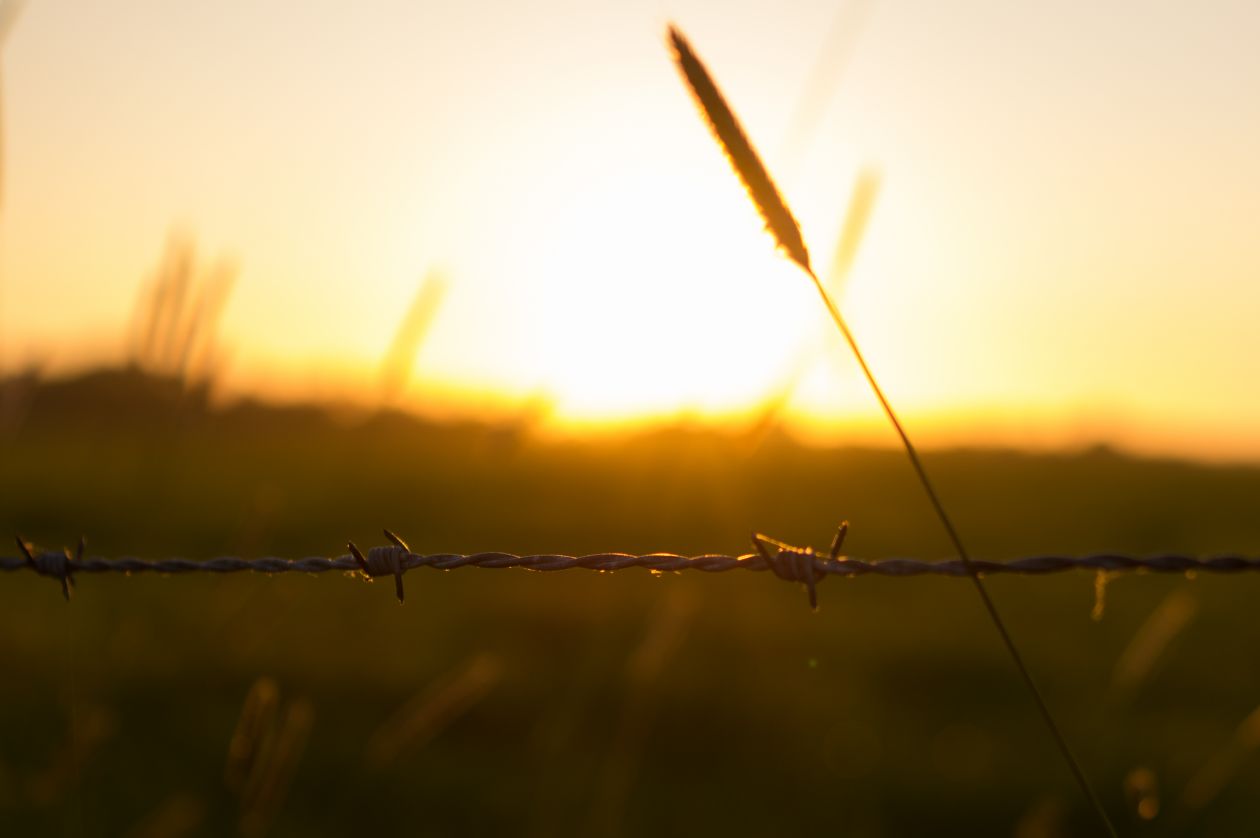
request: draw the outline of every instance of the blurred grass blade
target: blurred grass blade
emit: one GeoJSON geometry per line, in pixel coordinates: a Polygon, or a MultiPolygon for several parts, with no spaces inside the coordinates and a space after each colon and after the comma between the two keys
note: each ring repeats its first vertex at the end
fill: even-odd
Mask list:
{"type": "Polygon", "coordinates": [[[384,721],[371,736],[365,748],[365,760],[373,769],[384,770],[404,755],[417,753],[433,738],[489,695],[503,678],[503,662],[491,653],[480,653],[471,658],[460,670],[429,686],[414,696],[384,721]]]}
{"type": "Polygon", "coordinates": [[[273,679],[261,676],[253,684],[247,694],[233,733],[230,739],[225,769],[225,784],[232,791],[238,793],[244,788],[259,756],[261,744],[267,731],[274,727],[279,700],[279,687],[273,679]]]}
{"type": "MultiPolygon", "coordinates": [[[[0,48],[2,48],[25,6],[25,0],[0,0],[0,48]]],[[[5,150],[4,144],[5,132],[3,117],[3,102],[0,100],[0,208],[3,207],[5,188],[4,156],[5,150]]],[[[0,81],[0,97],[3,97],[3,85],[0,81]]]]}
{"type": "Polygon", "coordinates": [[[1201,809],[1209,804],[1224,790],[1243,767],[1248,759],[1260,746],[1260,707],[1257,707],[1239,724],[1230,740],[1209,759],[1187,782],[1182,795],[1182,806],[1192,810],[1201,809]]]}
{"type": "Polygon", "coordinates": [[[879,192],[881,181],[878,171],[869,168],[861,171],[853,189],[845,219],[830,268],[825,276],[832,291],[838,291],[849,276],[863,238],[879,192]]]}
{"type": "Polygon", "coordinates": [[[792,115],[784,144],[784,159],[791,168],[797,168],[805,155],[809,140],[815,132],[827,106],[834,98],[848,64],[852,58],[875,0],[848,0],[838,9],[830,31],[805,83],[792,115]]]}
{"type": "MultiPolygon", "coordinates": [[[[832,291],[839,292],[847,281],[870,219],[879,190],[881,180],[878,171],[871,167],[861,171],[853,188],[830,269],[826,275],[828,285],[832,291]]],[[[777,387],[763,399],[761,408],[745,433],[749,451],[754,450],[766,439],[790,404],[801,381],[805,376],[815,349],[812,342],[801,347],[796,358],[781,378],[777,387]]]]}
{"type": "Polygon", "coordinates": [[[1117,661],[1113,672],[1111,691],[1127,702],[1150,676],[1172,642],[1193,621],[1198,609],[1198,600],[1190,594],[1179,590],[1171,593],[1163,600],[1140,627],[1117,661]]]}
{"type": "Polygon", "coordinates": [[[380,384],[383,397],[388,400],[397,397],[407,385],[412,373],[416,354],[429,332],[446,293],[447,285],[443,276],[435,271],[429,273],[422,282],[408,311],[401,321],[390,346],[382,361],[380,369],[380,384]]]}

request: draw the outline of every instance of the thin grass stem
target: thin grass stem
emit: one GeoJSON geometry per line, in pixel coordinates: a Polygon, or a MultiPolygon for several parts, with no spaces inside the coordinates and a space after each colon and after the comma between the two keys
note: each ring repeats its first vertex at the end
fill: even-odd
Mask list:
{"type": "Polygon", "coordinates": [[[839,310],[814,271],[797,222],[716,83],[681,32],[671,25],[668,34],[678,66],[717,140],[781,250],[810,277],[837,327],[849,345],[878,400],[900,438],[918,478],[980,596],[984,606],[1037,705],[1039,710],[1073,775],[1112,837],[1116,836],[1115,829],[1062,734],[982,582],[979,574],[932,484],[912,442],[874,376],[839,310]]]}
{"type": "Polygon", "coordinates": [[[1090,802],[1112,837],[1117,838],[1116,830],[1054,718],[1039,688],[1033,678],[985,586],[933,485],[912,441],[867,363],[856,340],[835,303],[813,270],[807,268],[806,272],[812,281],[836,326],[846,341],[881,406],[900,439],[918,479],[960,559],[964,564],[989,616],[1034,700],[1052,736],[1081,790],[1090,802]]]}

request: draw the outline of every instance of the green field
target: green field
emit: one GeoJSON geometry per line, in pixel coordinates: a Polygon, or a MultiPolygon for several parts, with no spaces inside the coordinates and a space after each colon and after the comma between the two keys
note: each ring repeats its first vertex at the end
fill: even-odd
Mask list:
{"type": "MultiPolygon", "coordinates": [[[[24,572],[0,575],[0,835],[486,835],[1086,835],[1097,828],[966,579],[831,579],[820,587],[821,611],[810,613],[800,587],[765,575],[421,570],[407,574],[408,602],[398,607],[390,585],[328,575],[82,576],[69,606],[53,581],[24,572]],[[274,719],[262,714],[253,757],[227,758],[247,694],[260,680],[275,687],[274,719]]],[[[757,440],[686,427],[590,441],[539,441],[524,427],[433,424],[394,413],[348,419],[313,408],[277,409],[251,403],[216,412],[141,377],[100,376],[71,383],[10,382],[0,442],[0,529],[52,547],[87,536],[93,555],[341,555],[347,539],[378,545],[382,525],[402,534],[417,552],[747,552],[750,529],[824,547],[840,518],[853,522],[846,552],[858,557],[947,557],[949,548],[900,451],[805,448],[777,435],[757,440]]],[[[1103,619],[1093,620],[1095,576],[1075,572],[1051,577],[992,577],[987,584],[1087,771],[1124,835],[1249,835],[1260,817],[1260,722],[1244,723],[1260,703],[1260,577],[1127,575],[1109,582],[1103,619]]],[[[1103,551],[1260,554],[1260,468],[1135,459],[1101,448],[1056,456],[985,450],[926,452],[927,464],[976,558],[1103,551]]]]}

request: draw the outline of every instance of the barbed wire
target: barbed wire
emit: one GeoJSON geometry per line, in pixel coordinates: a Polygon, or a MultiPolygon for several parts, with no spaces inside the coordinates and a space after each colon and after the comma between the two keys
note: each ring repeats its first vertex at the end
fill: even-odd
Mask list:
{"type": "MultiPolygon", "coordinates": [[[[410,552],[399,540],[392,546],[372,547],[365,556],[351,545],[352,554],[298,558],[220,556],[206,559],[118,557],[71,556],[70,551],[34,550],[20,541],[24,556],[0,556],[0,571],[28,570],[60,580],[68,598],[75,573],[161,574],[257,572],[266,574],[358,571],[369,577],[392,575],[398,580],[400,600],[402,572],[424,567],[442,571],[471,567],[490,569],[520,568],[543,572],[582,569],[609,572],[639,567],[656,573],[694,571],[721,573],[735,570],[774,571],[776,576],[791,581],[817,581],[829,576],[855,577],[870,575],[889,577],[934,576],[968,578],[970,571],[962,561],[954,559],[935,561],[907,558],[868,560],[845,557],[832,558],[814,553],[813,549],[784,547],[775,554],[707,554],[688,556],[665,552],[638,554],[610,552],[581,555],[484,552],[467,554],[410,552]]],[[[1101,553],[1082,556],[1048,555],[1023,557],[1005,561],[972,560],[971,565],[981,574],[1045,575],[1080,570],[1111,573],[1132,572],[1177,573],[1235,573],[1260,571],[1260,558],[1233,554],[1200,556],[1178,554],[1134,555],[1101,553]]]]}

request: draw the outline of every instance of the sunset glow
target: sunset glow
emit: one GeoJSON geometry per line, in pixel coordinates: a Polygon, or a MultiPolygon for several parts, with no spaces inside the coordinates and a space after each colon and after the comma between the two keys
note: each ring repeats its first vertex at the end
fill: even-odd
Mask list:
{"type": "Polygon", "coordinates": [[[1072,445],[1104,440],[1165,452],[1260,457],[1260,395],[1247,382],[1260,355],[1257,217],[1260,59],[1239,32],[1260,33],[1260,14],[1244,3],[1209,19],[1188,8],[1064,3],[1053,14],[978,0],[960,6],[888,1],[838,35],[829,3],[789,3],[769,23],[746,9],[626,4],[614,10],[389,4],[369,11],[332,3],[303,6],[301,33],[291,31],[291,8],[146,0],[107,9],[53,0],[29,4],[4,46],[5,193],[0,254],[0,362],[7,373],[34,365],[53,372],[120,360],[137,293],[153,274],[169,231],[185,231],[206,263],[225,256],[241,268],[223,317],[221,394],[379,402],[379,367],[424,275],[440,269],[450,282],[397,403],[435,413],[510,415],[545,400],[551,427],[568,429],[683,416],[739,426],[777,399],[785,422],[814,438],[875,439],[878,415],[804,277],[779,255],[696,114],[662,40],[666,21],[677,18],[695,38],[794,210],[819,267],[829,264],[854,182],[871,165],[883,172],[882,187],[841,302],[887,389],[926,438],[952,444],[1072,445]],[[828,91],[806,136],[793,138],[805,91],[828,91]],[[840,42],[852,55],[835,68],[819,58],[840,42]]]}

